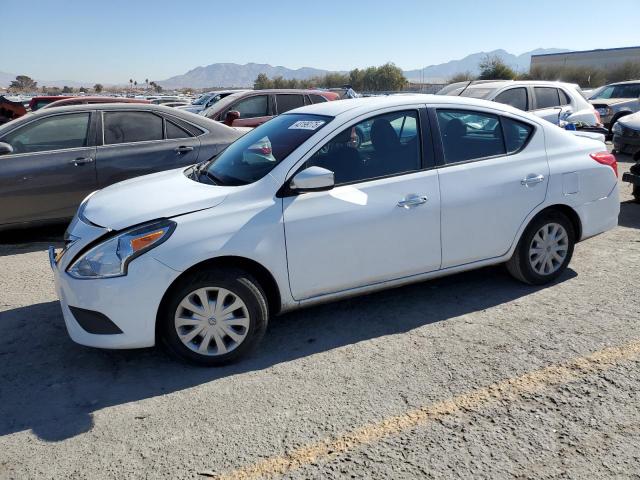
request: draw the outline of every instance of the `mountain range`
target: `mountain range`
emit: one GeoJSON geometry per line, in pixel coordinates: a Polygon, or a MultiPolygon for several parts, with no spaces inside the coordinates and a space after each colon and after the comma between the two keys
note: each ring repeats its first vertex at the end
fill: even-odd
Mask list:
{"type": "MultiPolygon", "coordinates": [[[[261,72],[270,77],[281,76],[287,79],[306,79],[330,73],[328,70],[306,67],[294,69],[266,64],[249,63],[242,65],[234,63],[214,63],[209,65],[197,67],[181,75],[174,76],[157,82],[165,88],[170,89],[186,87],[198,88],[217,87],[251,87],[255,79],[261,72]]],[[[562,53],[571,50],[554,48],[546,49],[541,48],[518,55],[513,54],[501,49],[488,52],[477,52],[460,59],[440,64],[427,66],[421,69],[403,71],[408,80],[417,82],[422,81],[426,83],[443,83],[457,73],[469,72],[477,75],[479,68],[479,64],[486,55],[496,55],[502,58],[506,63],[517,71],[521,72],[529,70],[531,56],[535,54],[562,53]]],[[[82,82],[67,80],[50,81],[37,79],[38,85],[54,86],[61,87],[65,85],[76,88],[82,86],[90,87],[95,82],[82,82]]],[[[15,78],[15,74],[0,72],[0,86],[5,87],[15,78]]]]}

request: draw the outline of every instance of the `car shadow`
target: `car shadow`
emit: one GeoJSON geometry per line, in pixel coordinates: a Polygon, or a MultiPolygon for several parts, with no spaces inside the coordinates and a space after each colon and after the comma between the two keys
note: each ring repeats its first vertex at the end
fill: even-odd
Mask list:
{"type": "Polygon", "coordinates": [[[60,248],[63,244],[63,237],[67,224],[61,223],[47,226],[4,231],[0,232],[0,257],[4,256],[45,250],[50,244],[60,248]]]}
{"type": "MultiPolygon", "coordinates": [[[[524,285],[512,280],[501,266],[483,269],[294,312],[273,319],[264,341],[253,355],[234,365],[208,369],[185,364],[168,357],[161,348],[124,351],[110,351],[86,348],[75,344],[68,338],[58,302],[48,302],[0,312],[0,436],[28,429],[45,441],[60,441],[88,431],[93,427],[93,412],[108,407],[166,394],[234,375],[264,369],[274,365],[375,338],[402,333],[437,322],[446,321],[465,314],[490,308],[531,294],[543,288],[524,285]]],[[[557,282],[563,282],[577,275],[569,268],[557,282]]]]}
{"type": "Polygon", "coordinates": [[[618,225],[624,227],[631,228],[640,229],[640,204],[632,200],[621,202],[620,207],[620,213],[618,219],[618,225]]]}

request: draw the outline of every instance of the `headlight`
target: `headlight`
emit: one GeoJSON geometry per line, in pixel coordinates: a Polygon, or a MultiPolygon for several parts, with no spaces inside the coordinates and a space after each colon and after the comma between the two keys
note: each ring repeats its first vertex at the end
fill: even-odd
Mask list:
{"type": "Polygon", "coordinates": [[[613,125],[612,130],[613,133],[622,134],[622,127],[619,122],[617,122],[613,125]]]}
{"type": "Polygon", "coordinates": [[[128,264],[136,257],[156,247],[168,239],[175,229],[176,223],[165,219],[133,228],[108,239],[92,248],[75,260],[67,270],[72,277],[82,279],[108,278],[126,275],[128,264]]]}

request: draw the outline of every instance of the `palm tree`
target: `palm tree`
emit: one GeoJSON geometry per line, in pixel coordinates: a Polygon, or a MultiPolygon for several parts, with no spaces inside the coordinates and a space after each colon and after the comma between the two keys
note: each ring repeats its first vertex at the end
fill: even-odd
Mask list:
{"type": "Polygon", "coordinates": [[[147,78],[145,78],[146,89],[148,92],[149,86],[149,79],[147,78]]]}
{"type": "Polygon", "coordinates": [[[130,78],[129,80],[130,86],[130,90],[134,89],[133,88],[133,79],[130,78]]]}

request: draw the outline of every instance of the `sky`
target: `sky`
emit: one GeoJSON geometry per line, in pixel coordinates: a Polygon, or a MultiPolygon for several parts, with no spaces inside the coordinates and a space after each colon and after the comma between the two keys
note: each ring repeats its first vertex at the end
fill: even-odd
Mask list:
{"type": "Polygon", "coordinates": [[[333,70],[347,70],[392,62],[406,70],[442,63],[477,52],[502,48],[516,55],[537,48],[562,48],[581,50],[640,45],[640,0],[616,0],[615,11],[629,13],[613,17],[601,0],[560,1],[556,0],[436,0],[384,0],[350,1],[318,0],[311,2],[288,0],[160,0],[137,2],[133,0],[0,0],[0,18],[6,19],[0,29],[0,72],[28,75],[40,80],[71,80],[89,83],[127,83],[129,78],[159,80],[184,73],[193,68],[219,62],[248,63],[266,63],[294,68],[308,66],[333,70]]]}

